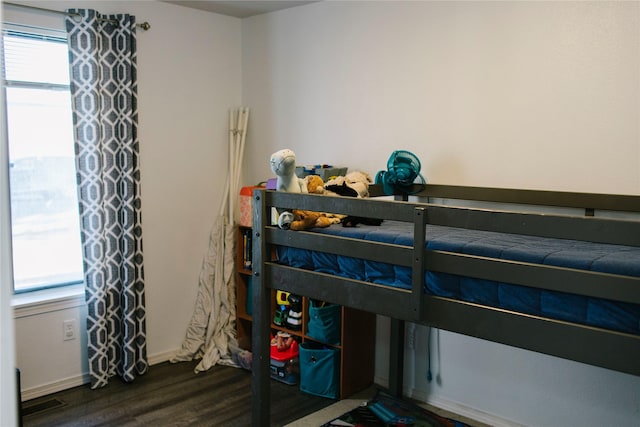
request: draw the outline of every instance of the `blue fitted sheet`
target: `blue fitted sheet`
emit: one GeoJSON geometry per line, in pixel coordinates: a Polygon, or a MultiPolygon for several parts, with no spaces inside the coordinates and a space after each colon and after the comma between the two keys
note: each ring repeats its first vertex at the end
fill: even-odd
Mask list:
{"type": "MultiPolygon", "coordinates": [[[[640,305],[620,302],[508,284],[445,273],[427,271],[425,275],[425,293],[535,315],[640,335],[640,305]]],[[[517,261],[640,277],[640,248],[634,247],[509,234],[431,225],[427,225],[427,248],[431,249],[517,261]]],[[[292,266],[406,289],[411,287],[411,268],[289,247],[279,247],[277,252],[280,263],[292,266]]],[[[413,224],[385,220],[381,227],[361,225],[351,228],[337,226],[312,230],[322,233],[402,245],[412,245],[413,224]]]]}

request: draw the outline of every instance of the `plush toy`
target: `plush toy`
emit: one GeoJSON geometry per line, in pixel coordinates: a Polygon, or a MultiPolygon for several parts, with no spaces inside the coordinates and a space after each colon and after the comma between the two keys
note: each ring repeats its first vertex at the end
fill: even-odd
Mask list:
{"type": "MultiPolygon", "coordinates": [[[[352,197],[365,198],[369,196],[368,187],[373,181],[369,174],[359,171],[355,171],[349,173],[344,176],[337,177],[328,181],[325,185],[325,194],[333,194],[352,197]]],[[[379,219],[353,216],[344,216],[341,220],[343,227],[355,227],[359,224],[372,225],[379,226],[383,221],[379,219]]]]}
{"type": "Polygon", "coordinates": [[[369,196],[368,187],[373,181],[369,174],[361,171],[348,172],[345,176],[340,176],[327,181],[324,186],[325,192],[345,196],[365,198],[369,196]]]}
{"type": "Polygon", "coordinates": [[[277,178],[276,187],[276,191],[284,191],[294,193],[307,193],[307,183],[302,179],[298,178],[295,173],[296,161],[296,155],[291,149],[282,149],[272,154],[270,158],[270,165],[271,169],[275,174],[277,178]]]}
{"type": "Polygon", "coordinates": [[[276,347],[277,351],[282,352],[288,350],[292,345],[294,340],[292,336],[287,332],[282,331],[278,331],[275,337],[272,338],[271,342],[271,346],[276,347]]]}
{"type": "MultiPolygon", "coordinates": [[[[307,193],[307,189],[306,182],[302,179],[298,178],[295,173],[296,159],[295,153],[289,149],[282,149],[272,154],[270,158],[270,165],[271,169],[277,177],[276,182],[276,190],[297,193],[307,193]]],[[[289,229],[291,224],[295,219],[293,213],[288,211],[278,212],[277,225],[283,229],[289,229]]]]}
{"type": "Polygon", "coordinates": [[[293,210],[293,219],[289,226],[291,230],[299,231],[314,228],[325,228],[331,226],[329,225],[340,223],[340,219],[338,216],[317,212],[305,210],[293,210]]]}
{"type": "MultiPolygon", "coordinates": [[[[293,210],[293,219],[289,226],[291,230],[295,230],[298,231],[313,228],[325,228],[333,224],[340,223],[342,216],[327,213],[323,213],[305,210],[293,210]]],[[[324,194],[324,182],[320,176],[316,175],[308,175],[303,180],[306,184],[308,193],[315,194],[324,194]]]]}
{"type": "Polygon", "coordinates": [[[324,181],[320,176],[316,175],[307,175],[304,179],[307,189],[308,193],[313,194],[324,194],[325,191],[324,186],[324,181]]]}
{"type": "MultiPolygon", "coordinates": [[[[270,160],[270,167],[277,177],[276,184],[276,190],[297,193],[309,193],[309,187],[312,193],[321,194],[324,192],[323,181],[319,176],[311,175],[304,179],[298,178],[295,173],[296,159],[295,153],[289,149],[282,149],[272,154],[270,160]]],[[[339,223],[340,219],[331,217],[317,212],[298,210],[279,212],[277,223],[279,227],[283,229],[304,230],[316,227],[327,227],[332,224],[339,223]]]]}

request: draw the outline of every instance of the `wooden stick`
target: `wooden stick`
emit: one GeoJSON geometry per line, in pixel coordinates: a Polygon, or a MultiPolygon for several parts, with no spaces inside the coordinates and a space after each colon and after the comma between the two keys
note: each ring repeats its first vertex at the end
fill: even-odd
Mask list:
{"type": "Polygon", "coordinates": [[[236,136],[238,133],[236,110],[229,110],[229,181],[228,179],[229,191],[227,194],[229,201],[229,220],[232,224],[234,221],[234,212],[233,199],[235,191],[234,186],[233,178],[235,175],[235,154],[236,136]]]}
{"type": "Polygon", "coordinates": [[[236,190],[239,188],[241,176],[242,166],[247,129],[249,114],[248,108],[243,108],[241,111],[241,116],[242,118],[240,127],[241,131],[239,137],[239,142],[237,154],[236,173],[236,190]]]}
{"type": "Polygon", "coordinates": [[[237,222],[236,221],[238,193],[240,166],[241,160],[238,158],[239,154],[239,146],[242,132],[243,132],[242,126],[243,122],[242,117],[242,110],[238,109],[236,117],[236,129],[234,141],[233,159],[234,165],[234,173],[232,176],[232,192],[230,195],[230,203],[234,206],[232,210],[233,214],[229,220],[233,223],[237,222]]]}
{"type": "MultiPolygon", "coordinates": [[[[235,157],[234,167],[235,171],[233,187],[233,192],[238,193],[240,184],[242,166],[247,129],[249,112],[248,108],[241,108],[238,113],[238,117],[237,119],[238,123],[237,127],[238,131],[236,134],[235,157]]],[[[237,199],[233,198],[234,208],[234,214],[238,214],[237,199]]],[[[234,221],[237,218],[233,217],[234,221]]]]}

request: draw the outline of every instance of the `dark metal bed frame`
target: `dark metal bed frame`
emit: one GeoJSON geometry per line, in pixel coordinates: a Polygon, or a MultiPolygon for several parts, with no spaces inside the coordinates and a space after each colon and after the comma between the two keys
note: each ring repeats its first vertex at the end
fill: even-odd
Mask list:
{"type": "Polygon", "coordinates": [[[269,368],[270,290],[275,288],[391,317],[389,376],[389,390],[396,395],[402,395],[404,336],[404,322],[408,321],[640,376],[640,336],[540,317],[423,294],[424,270],[445,272],[520,285],[640,304],[640,278],[480,257],[424,249],[425,223],[502,232],[635,246],[640,246],[640,220],[607,218],[596,215],[600,211],[640,213],[640,196],[433,185],[415,187],[415,200],[448,199],[510,204],[518,208],[514,211],[472,208],[409,201],[407,194],[396,195],[395,200],[376,200],[375,196],[382,195],[380,187],[370,186],[371,199],[294,194],[261,190],[254,191],[253,282],[253,311],[252,348],[253,352],[252,393],[253,425],[268,425],[270,412],[269,368]],[[271,225],[271,207],[330,212],[413,223],[415,240],[412,247],[305,232],[285,231],[271,225]],[[272,260],[273,244],[321,251],[412,267],[412,289],[406,290],[280,265],[272,260]],[[525,206],[546,206],[581,209],[578,214],[553,214],[532,212],[525,206]]]}

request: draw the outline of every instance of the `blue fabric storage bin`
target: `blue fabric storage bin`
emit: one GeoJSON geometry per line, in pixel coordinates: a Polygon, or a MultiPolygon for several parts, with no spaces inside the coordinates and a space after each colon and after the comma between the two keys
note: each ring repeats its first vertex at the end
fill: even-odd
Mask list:
{"type": "Polygon", "coordinates": [[[301,391],[318,396],[336,399],[340,398],[340,383],[339,379],[340,369],[340,353],[339,349],[324,346],[318,343],[304,342],[299,346],[300,388],[301,391]]]}
{"type": "Polygon", "coordinates": [[[342,306],[333,304],[321,306],[317,306],[312,299],[309,305],[309,320],[307,324],[307,335],[315,340],[325,343],[332,344],[339,344],[341,339],[341,326],[342,306]]]}

